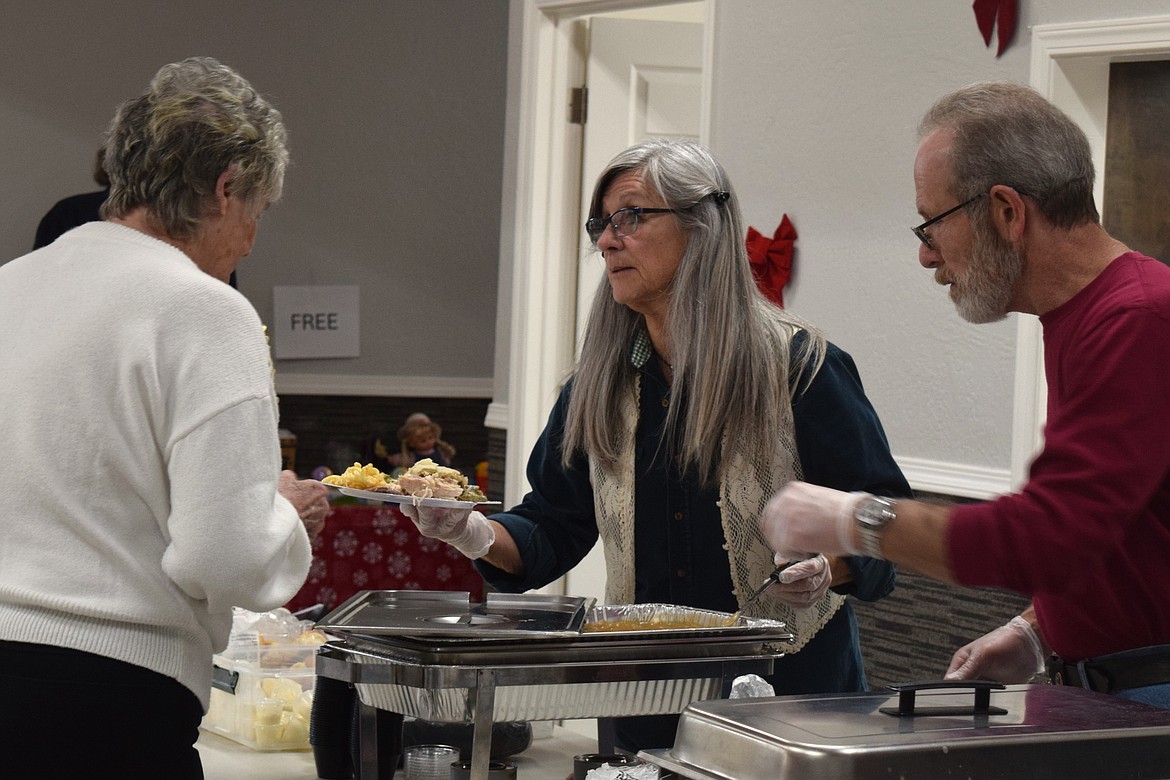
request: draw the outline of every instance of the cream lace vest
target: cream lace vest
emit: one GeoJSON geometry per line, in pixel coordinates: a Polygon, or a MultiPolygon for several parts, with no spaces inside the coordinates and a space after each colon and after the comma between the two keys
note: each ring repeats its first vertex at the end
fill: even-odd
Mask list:
{"type": "MultiPolygon", "coordinates": [[[[737,448],[720,486],[719,507],[732,579],[738,603],[742,604],[774,569],[771,552],[758,527],[758,518],[770,497],[786,482],[801,478],[794,437],[790,433],[778,445],[769,464],[761,458],[748,457],[737,448]]],[[[633,391],[623,402],[623,445],[614,473],[607,472],[590,456],[590,468],[598,527],[603,545],[607,574],[605,597],[608,604],[634,603],[635,574],[634,527],[634,440],[637,418],[637,402],[640,380],[635,380],[633,391]]],[[[844,603],[844,597],[830,591],[818,602],[805,609],[796,609],[764,596],[749,611],[754,616],[784,621],[795,636],[795,643],[785,648],[790,654],[802,648],[844,603]]],[[[730,445],[724,441],[724,452],[730,445]]]]}

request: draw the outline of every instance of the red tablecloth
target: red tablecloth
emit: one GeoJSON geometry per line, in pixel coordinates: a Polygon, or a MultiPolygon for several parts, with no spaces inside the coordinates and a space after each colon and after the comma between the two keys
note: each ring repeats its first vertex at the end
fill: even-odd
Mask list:
{"type": "Polygon", "coordinates": [[[393,504],[336,505],[313,545],[313,559],[305,585],[286,606],[294,611],[320,603],[333,608],[360,590],[403,589],[469,591],[473,601],[483,601],[484,582],[469,560],[449,545],[420,535],[411,521],[393,504]]]}

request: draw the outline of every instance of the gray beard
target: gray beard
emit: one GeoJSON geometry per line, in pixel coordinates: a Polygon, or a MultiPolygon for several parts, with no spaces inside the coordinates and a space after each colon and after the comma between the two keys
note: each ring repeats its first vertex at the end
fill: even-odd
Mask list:
{"type": "Polygon", "coordinates": [[[963,277],[954,280],[949,291],[961,318],[976,324],[992,323],[1004,319],[1008,313],[1010,300],[1022,271],[1023,261],[1022,253],[1001,239],[984,219],[973,219],[974,240],[971,249],[969,266],[963,277]]]}

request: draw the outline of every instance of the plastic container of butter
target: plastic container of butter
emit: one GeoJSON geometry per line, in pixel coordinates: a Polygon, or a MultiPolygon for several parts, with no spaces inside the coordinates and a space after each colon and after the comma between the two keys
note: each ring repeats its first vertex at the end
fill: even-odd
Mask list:
{"type": "Polygon", "coordinates": [[[315,679],[314,664],[317,648],[315,644],[276,644],[272,645],[232,646],[213,657],[213,679],[209,709],[200,726],[205,730],[229,738],[257,751],[309,750],[309,723],[315,679]]]}

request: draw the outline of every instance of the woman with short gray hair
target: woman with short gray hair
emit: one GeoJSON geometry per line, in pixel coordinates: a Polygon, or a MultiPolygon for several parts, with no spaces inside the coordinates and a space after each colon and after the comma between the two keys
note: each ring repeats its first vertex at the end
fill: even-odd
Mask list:
{"type": "Polygon", "coordinates": [[[281,115],[234,71],[210,58],[195,58],[163,67],[144,93],[122,105],[110,126],[104,164],[112,183],[102,220],[75,227],[47,246],[0,266],[0,352],[5,358],[4,382],[0,382],[0,436],[10,456],[0,480],[7,511],[0,557],[0,754],[6,777],[108,776],[192,780],[204,777],[195,742],[209,700],[213,654],[226,648],[234,606],[264,612],[284,604],[300,589],[311,561],[310,542],[329,512],[325,486],[280,469],[277,407],[267,342],[258,315],[243,296],[224,282],[253,245],[258,215],[280,196],[288,155],[281,115]]]}

